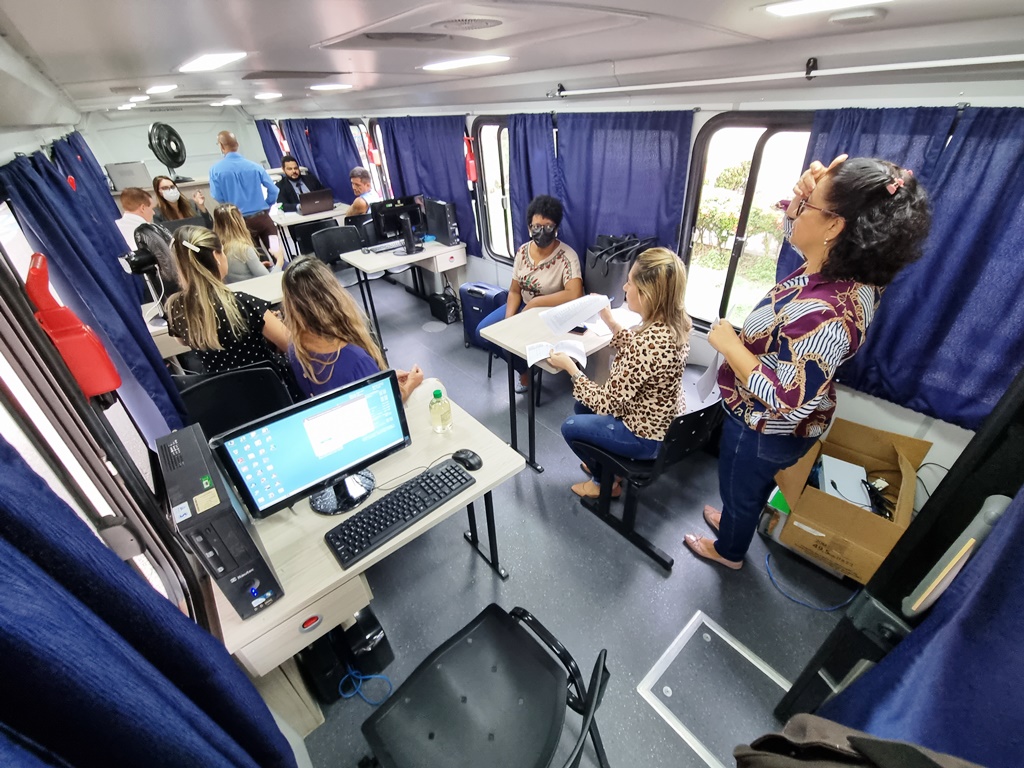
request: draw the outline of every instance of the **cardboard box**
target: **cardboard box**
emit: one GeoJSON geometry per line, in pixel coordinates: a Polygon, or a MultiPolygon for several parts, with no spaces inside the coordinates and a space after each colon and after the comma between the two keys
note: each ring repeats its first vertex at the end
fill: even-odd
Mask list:
{"type": "Polygon", "coordinates": [[[782,544],[863,584],[867,583],[911,522],[916,488],[916,472],[931,447],[930,442],[863,426],[837,418],[826,437],[820,441],[795,465],[779,472],[775,478],[791,510],[780,537],[782,544]],[[869,482],[880,476],[890,484],[883,494],[895,503],[894,519],[890,521],[866,509],[807,485],[808,476],[821,453],[865,467],[869,482]]]}

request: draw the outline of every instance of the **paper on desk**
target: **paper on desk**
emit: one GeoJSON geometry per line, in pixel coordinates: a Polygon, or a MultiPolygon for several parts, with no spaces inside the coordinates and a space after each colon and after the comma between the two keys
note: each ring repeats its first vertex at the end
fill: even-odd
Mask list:
{"type": "MultiPolygon", "coordinates": [[[[610,310],[613,317],[623,328],[632,328],[641,323],[642,319],[640,315],[632,311],[624,304],[614,309],[610,310]]],[[[609,337],[613,335],[611,330],[599,316],[596,320],[585,323],[586,327],[600,337],[609,337]]]]}
{"type": "Polygon", "coordinates": [[[526,345],[527,364],[532,366],[541,361],[546,360],[552,352],[560,352],[566,354],[577,362],[580,367],[585,367],[587,358],[584,343],[574,340],[563,340],[553,345],[547,342],[540,342],[526,345]]]}
{"type": "Polygon", "coordinates": [[[595,294],[591,294],[561,305],[543,310],[540,315],[553,334],[563,334],[593,318],[604,308],[611,306],[608,297],[595,294]]]}
{"type": "Polygon", "coordinates": [[[701,376],[696,383],[697,394],[702,403],[707,401],[712,392],[717,390],[717,381],[718,371],[722,362],[722,355],[717,352],[712,362],[701,376]]]}

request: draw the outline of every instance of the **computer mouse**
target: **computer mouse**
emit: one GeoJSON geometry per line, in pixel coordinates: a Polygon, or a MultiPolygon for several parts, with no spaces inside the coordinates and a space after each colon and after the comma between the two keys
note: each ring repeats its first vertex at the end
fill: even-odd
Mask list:
{"type": "Polygon", "coordinates": [[[361,248],[362,253],[364,254],[368,254],[371,252],[369,248],[364,246],[364,247],[361,248]]]}
{"type": "Polygon", "coordinates": [[[478,470],[482,467],[483,463],[479,455],[473,451],[468,449],[461,449],[456,451],[452,455],[452,459],[469,471],[474,471],[478,470]]]}

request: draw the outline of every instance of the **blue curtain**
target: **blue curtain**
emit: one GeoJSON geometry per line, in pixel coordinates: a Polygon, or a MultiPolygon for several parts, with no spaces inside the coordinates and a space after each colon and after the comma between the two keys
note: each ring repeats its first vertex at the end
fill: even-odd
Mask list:
{"type": "Polygon", "coordinates": [[[320,173],[311,150],[307,130],[308,120],[293,119],[279,121],[279,125],[286,140],[289,148],[290,154],[297,159],[300,165],[305,167],[320,179],[320,173]]]}
{"type": "Polygon", "coordinates": [[[931,610],[926,619],[874,668],[823,707],[817,714],[879,737],[906,740],[992,768],[1018,768],[1024,749],[1024,697],[1024,670],[1019,645],[1024,633],[1024,573],[1019,556],[1024,549],[1024,491],[1020,492],[996,525],[986,542],[931,610]]]}
{"type": "Polygon", "coordinates": [[[467,245],[467,254],[482,255],[477,233],[473,205],[466,178],[464,142],[465,132],[465,117],[455,116],[383,118],[378,121],[383,139],[383,147],[393,191],[396,197],[419,194],[454,203],[461,239],[467,245]]]}
{"type": "Polygon", "coordinates": [[[547,194],[563,200],[564,194],[560,186],[561,178],[557,174],[553,116],[549,113],[539,114],[518,114],[509,116],[508,128],[509,148],[509,180],[514,243],[517,248],[528,240],[528,223],[526,219],[526,212],[530,201],[537,195],[547,194]]]}
{"type": "Polygon", "coordinates": [[[977,429],[1024,364],[1024,241],[1024,109],[969,108],[964,112],[952,138],[930,175],[932,227],[923,259],[902,272],[886,292],[863,349],[841,373],[840,380],[860,390],[969,429],[977,429]]]}
{"type": "Polygon", "coordinates": [[[561,238],[582,255],[599,234],[636,233],[641,236],[656,236],[659,244],[677,251],[690,147],[692,111],[558,114],[557,165],[565,212],[561,238]]]}
{"type": "MultiPolygon", "coordinates": [[[[933,108],[820,110],[816,111],[803,169],[816,159],[827,166],[835,156],[846,153],[851,157],[877,157],[911,169],[929,192],[932,188],[930,182],[956,116],[956,107],[933,108]]],[[[777,279],[787,276],[801,264],[801,258],[787,241],[781,251],[777,268],[777,279]]]]}
{"type": "Polygon", "coordinates": [[[268,119],[257,119],[255,122],[266,158],[271,167],[280,167],[283,154],[279,145],[277,137],[273,129],[273,121],[268,119]]]}
{"type": "MultiPolygon", "coordinates": [[[[110,355],[116,364],[123,363],[128,369],[119,371],[123,378],[134,377],[171,429],[180,428],[183,409],[180,398],[143,319],[132,278],[123,271],[110,247],[105,248],[95,230],[97,224],[90,214],[90,205],[81,194],[72,190],[59,170],[38,151],[32,158],[20,157],[0,168],[0,193],[11,201],[21,226],[32,248],[46,255],[51,268],[50,275],[62,298],[83,321],[101,329],[118,353],[110,355]]],[[[122,238],[118,254],[125,251],[122,238]]]]}
{"type": "Polygon", "coordinates": [[[294,766],[294,758],[261,698],[218,641],[199,628],[112,553],[4,440],[0,440],[0,580],[0,677],[4,682],[0,705],[1,731],[19,741],[29,740],[71,765],[144,765],[153,768],[188,766],[294,766]]]}
{"type": "Polygon", "coordinates": [[[351,204],[354,198],[349,175],[352,168],[363,165],[351,131],[351,127],[347,120],[335,118],[306,120],[310,150],[316,164],[317,171],[316,175],[323,184],[332,190],[335,200],[351,204]]]}

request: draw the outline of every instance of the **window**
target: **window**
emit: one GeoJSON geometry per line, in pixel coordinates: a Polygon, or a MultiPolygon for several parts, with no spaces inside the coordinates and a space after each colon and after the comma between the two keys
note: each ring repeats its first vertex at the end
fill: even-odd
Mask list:
{"type": "Polygon", "coordinates": [[[390,188],[385,194],[385,186],[380,167],[373,162],[372,157],[374,153],[367,128],[361,121],[351,121],[350,126],[354,141],[359,153],[362,167],[367,168],[370,174],[372,187],[382,198],[391,198],[390,188]]]}
{"type": "Polygon", "coordinates": [[[802,170],[812,119],[811,113],[742,114],[732,113],[713,117],[699,132],[694,148],[689,188],[697,193],[689,195],[684,211],[684,232],[690,233],[686,248],[688,271],[686,306],[690,316],[710,323],[720,316],[739,326],[775,281],[775,271],[782,240],[782,211],[775,207],[779,200],[791,198],[793,185],[802,170]]]}
{"type": "Polygon", "coordinates": [[[388,169],[387,160],[384,150],[383,136],[379,124],[373,119],[370,123],[370,132],[367,136],[368,145],[371,133],[375,152],[379,158],[379,163],[372,165],[371,175],[377,174],[381,187],[380,194],[385,198],[390,199],[394,197],[393,187],[390,181],[390,173],[388,169]]]}
{"type": "Polygon", "coordinates": [[[282,151],[282,154],[286,155],[291,153],[288,143],[277,121],[273,121],[271,124],[278,143],[282,151]]]}
{"type": "Polygon", "coordinates": [[[509,185],[509,141],[507,118],[481,117],[474,122],[475,151],[478,175],[477,189],[483,198],[477,200],[477,218],[485,232],[481,240],[489,255],[499,260],[511,262],[514,252],[509,185]]]}

